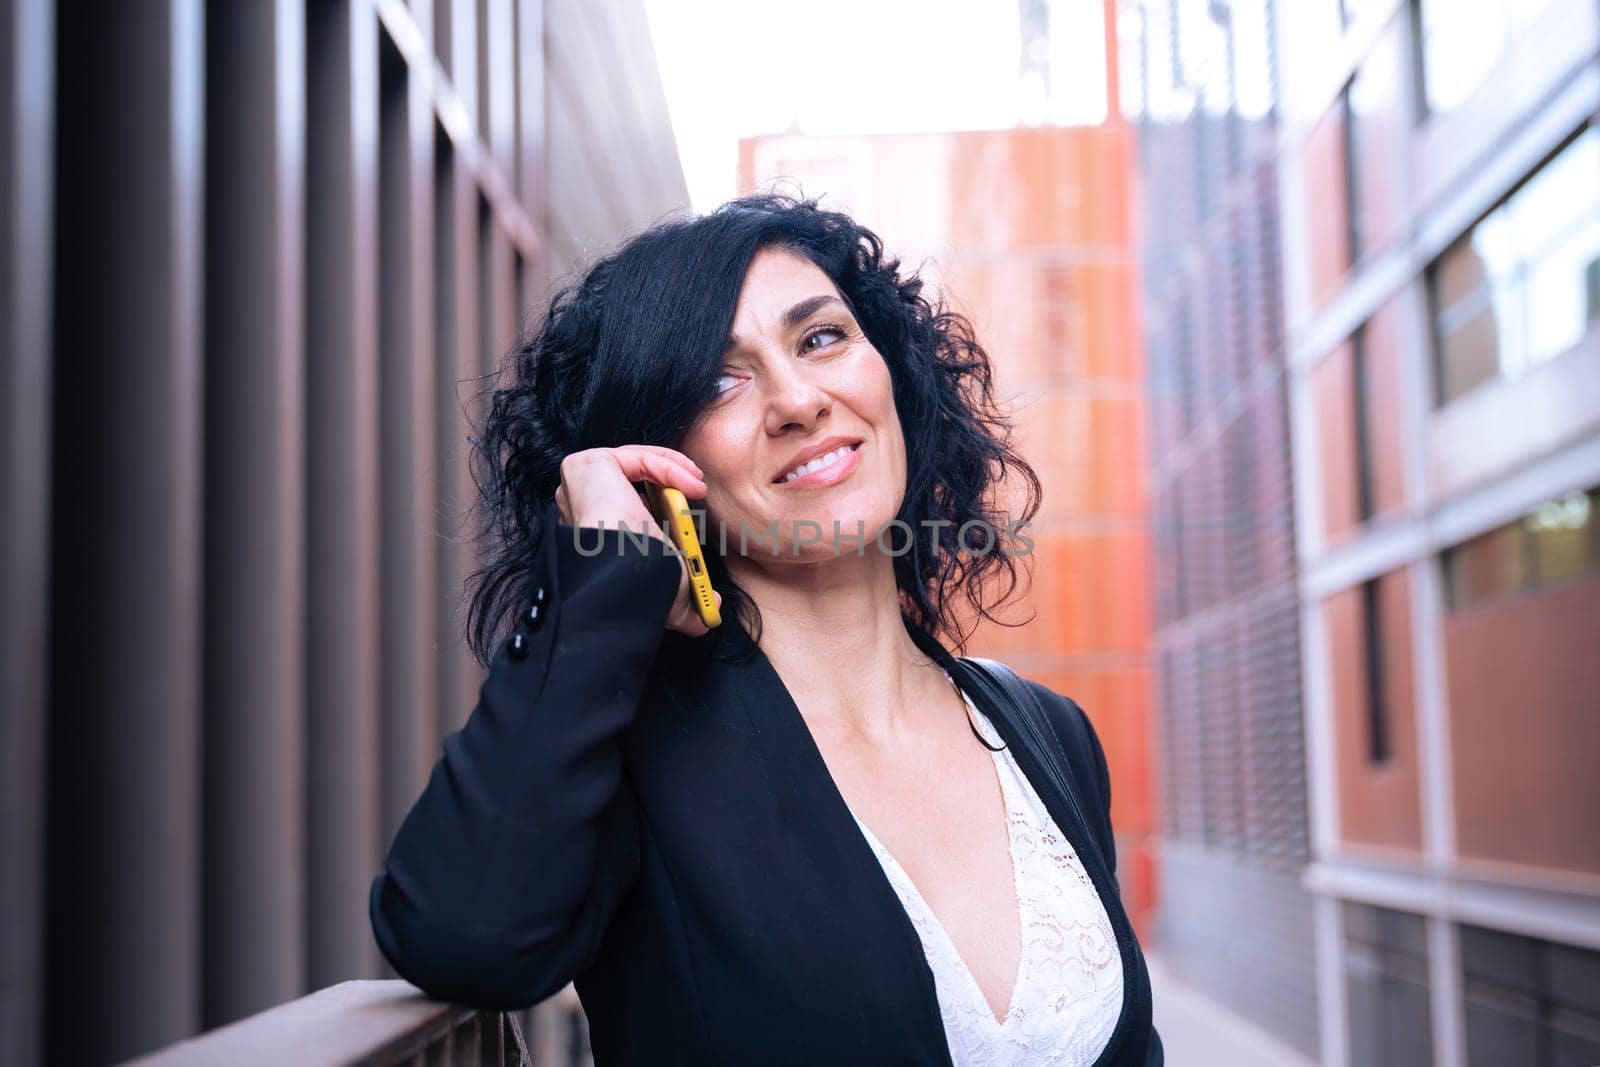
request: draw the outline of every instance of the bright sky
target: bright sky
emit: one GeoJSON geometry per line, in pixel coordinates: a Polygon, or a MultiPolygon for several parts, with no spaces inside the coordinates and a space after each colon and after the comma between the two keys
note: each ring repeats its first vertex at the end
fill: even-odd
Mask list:
{"type": "Polygon", "coordinates": [[[736,194],[737,143],[740,137],[792,130],[818,135],[1010,128],[1017,125],[1099,123],[1106,110],[1102,0],[1047,0],[1051,24],[1049,39],[1035,44],[1048,56],[1054,91],[1020,76],[1022,50],[1018,0],[643,0],[693,209],[705,213],[736,194]]]}

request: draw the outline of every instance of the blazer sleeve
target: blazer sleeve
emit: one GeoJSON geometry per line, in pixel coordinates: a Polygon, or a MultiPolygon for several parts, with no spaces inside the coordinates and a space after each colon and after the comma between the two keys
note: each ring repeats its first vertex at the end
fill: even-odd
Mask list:
{"type": "Polygon", "coordinates": [[[1071,713],[1081,721],[1083,731],[1089,742],[1088,746],[1094,762],[1101,816],[1105,827],[1104,841],[1106,858],[1111,875],[1116,875],[1117,863],[1114,834],[1111,821],[1111,785],[1107,761],[1102,744],[1087,713],[1074,701],[1067,697],[1071,713]]]}
{"type": "MultiPolygon", "coordinates": [[[[1028,684],[1049,717],[1063,746],[1070,768],[1094,790],[1095,809],[1083,811],[1085,819],[1092,822],[1090,829],[1096,838],[1111,874],[1116,876],[1117,864],[1114,833],[1111,820],[1111,786],[1107,761],[1103,747],[1091,720],[1076,701],[1040,683],[1028,680],[1028,684]]],[[[1091,797],[1080,795],[1082,802],[1087,805],[1091,797]]]]}
{"type": "Polygon", "coordinates": [[[433,997],[482,1009],[513,1010],[531,1006],[560,989],[593,962],[612,914],[637,877],[640,861],[638,806],[622,772],[619,735],[635,716],[681,577],[681,564],[658,539],[583,528],[578,541],[550,503],[539,557],[545,593],[538,621],[519,624],[526,644],[519,656],[502,640],[463,727],[447,736],[422,793],[404,818],[369,892],[369,909],[375,940],[397,973],[433,997]]]}

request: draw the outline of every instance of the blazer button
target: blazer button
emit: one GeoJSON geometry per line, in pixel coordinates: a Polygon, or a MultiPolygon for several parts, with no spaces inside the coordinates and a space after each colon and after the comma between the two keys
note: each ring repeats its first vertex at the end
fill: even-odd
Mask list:
{"type": "Polygon", "coordinates": [[[507,654],[514,660],[520,661],[526,657],[530,646],[528,636],[520,630],[512,634],[507,646],[507,654]]]}
{"type": "Polygon", "coordinates": [[[542,607],[546,600],[546,590],[542,585],[535,588],[532,595],[532,601],[534,604],[542,607]]]}
{"type": "Polygon", "coordinates": [[[526,608],[522,621],[524,626],[533,631],[539,628],[543,620],[543,614],[540,604],[537,600],[526,608]]]}

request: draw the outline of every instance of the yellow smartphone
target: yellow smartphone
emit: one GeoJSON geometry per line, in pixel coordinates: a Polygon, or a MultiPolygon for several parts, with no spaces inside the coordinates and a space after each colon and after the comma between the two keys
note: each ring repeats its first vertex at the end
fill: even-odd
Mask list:
{"type": "Polygon", "coordinates": [[[658,522],[685,558],[691,589],[691,597],[701,619],[709,629],[720,626],[721,618],[687,499],[680,490],[646,481],[645,485],[651,509],[658,522]]]}

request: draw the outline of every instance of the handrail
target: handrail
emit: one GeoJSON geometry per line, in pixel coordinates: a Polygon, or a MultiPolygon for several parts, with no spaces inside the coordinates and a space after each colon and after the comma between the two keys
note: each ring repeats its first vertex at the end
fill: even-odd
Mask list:
{"type": "MultiPolygon", "coordinates": [[[[548,1067],[572,1061],[561,1041],[541,1040],[538,1060],[530,1053],[519,1017],[533,1014],[484,1011],[431,999],[404,980],[348,980],[133,1060],[129,1067],[210,1067],[214,1064],[313,1067],[383,1067],[394,1064],[458,1065],[465,1067],[548,1067]]],[[[575,997],[558,994],[537,1007],[540,1028],[578,1010],[575,997]]]]}

